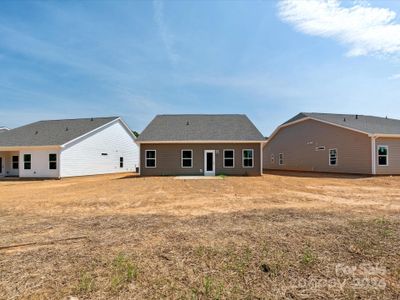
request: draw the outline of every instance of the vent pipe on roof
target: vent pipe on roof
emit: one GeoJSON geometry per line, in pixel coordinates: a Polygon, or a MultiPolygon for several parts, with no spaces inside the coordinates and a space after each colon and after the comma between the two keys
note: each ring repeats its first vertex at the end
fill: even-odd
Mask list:
{"type": "Polygon", "coordinates": [[[38,131],[36,131],[35,134],[36,136],[38,133],[38,131]]]}
{"type": "Polygon", "coordinates": [[[188,120],[186,123],[186,126],[189,126],[190,124],[188,120]]]}
{"type": "Polygon", "coordinates": [[[66,127],[65,131],[68,131],[69,129],[70,128],[66,127]]]}
{"type": "Polygon", "coordinates": [[[95,119],[91,118],[90,121],[93,121],[95,119]]]}
{"type": "Polygon", "coordinates": [[[359,116],[358,117],[358,113],[355,117],[357,120],[359,116]]]}
{"type": "Polygon", "coordinates": [[[343,121],[346,122],[346,118],[344,118],[343,121]]]}

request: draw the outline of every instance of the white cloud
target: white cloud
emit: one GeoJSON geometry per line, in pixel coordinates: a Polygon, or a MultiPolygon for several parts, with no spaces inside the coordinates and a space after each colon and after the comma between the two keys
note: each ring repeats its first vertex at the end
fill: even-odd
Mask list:
{"type": "Polygon", "coordinates": [[[310,35],[332,38],[347,46],[349,49],[347,53],[348,56],[363,56],[367,55],[388,56],[395,56],[400,54],[400,24],[395,22],[396,13],[390,9],[384,8],[373,7],[365,1],[354,1],[352,6],[344,7],[341,1],[337,0],[309,0],[305,1],[293,0],[282,0],[278,5],[280,18],[284,21],[294,25],[297,30],[310,35]]]}
{"type": "Polygon", "coordinates": [[[169,61],[174,64],[178,61],[179,57],[175,51],[174,46],[174,37],[170,32],[165,22],[164,17],[164,5],[163,1],[159,0],[154,0],[153,2],[154,14],[154,19],[158,27],[161,38],[167,53],[169,61]]]}

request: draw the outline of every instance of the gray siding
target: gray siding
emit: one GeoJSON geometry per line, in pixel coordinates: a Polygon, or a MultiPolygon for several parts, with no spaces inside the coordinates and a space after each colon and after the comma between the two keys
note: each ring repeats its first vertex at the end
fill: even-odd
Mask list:
{"type": "Polygon", "coordinates": [[[283,128],[271,139],[265,147],[263,153],[263,165],[265,169],[327,172],[348,173],[371,174],[371,140],[367,135],[313,120],[306,120],[283,128]],[[337,148],[337,166],[329,166],[329,149],[337,148]],[[279,153],[284,153],[284,165],[278,165],[279,153]],[[315,148],[319,146],[325,146],[325,150],[316,151],[315,148]],[[271,162],[271,154],[273,154],[275,159],[274,163],[271,162]]]}
{"type": "Polygon", "coordinates": [[[380,175],[391,174],[400,174],[400,139],[396,138],[376,138],[376,174],[380,175]],[[388,146],[388,166],[378,166],[378,147],[381,145],[388,146]]]}
{"type": "Polygon", "coordinates": [[[216,150],[215,164],[216,171],[216,175],[222,174],[229,175],[261,175],[261,160],[260,156],[261,148],[260,143],[251,143],[249,144],[241,143],[235,144],[140,144],[140,165],[141,175],[149,176],[170,175],[203,175],[204,165],[204,150],[216,150]],[[223,149],[231,149],[235,150],[235,168],[223,168],[223,149]],[[242,149],[254,149],[254,163],[253,168],[242,168],[242,149]],[[193,168],[181,168],[181,150],[188,149],[193,150],[193,168]],[[157,150],[157,168],[145,168],[145,150],[157,150]]]}

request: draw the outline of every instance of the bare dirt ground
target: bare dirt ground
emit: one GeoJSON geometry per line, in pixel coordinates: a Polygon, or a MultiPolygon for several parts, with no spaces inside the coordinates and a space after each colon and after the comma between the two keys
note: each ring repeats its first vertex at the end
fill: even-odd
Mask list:
{"type": "Polygon", "coordinates": [[[176,180],[171,177],[155,177],[141,178],[127,174],[44,181],[0,181],[0,299],[65,299],[70,296],[82,299],[156,299],[160,298],[179,299],[328,299],[398,299],[400,292],[400,177],[365,177],[275,173],[257,177],[226,177],[221,180],[176,180]]]}

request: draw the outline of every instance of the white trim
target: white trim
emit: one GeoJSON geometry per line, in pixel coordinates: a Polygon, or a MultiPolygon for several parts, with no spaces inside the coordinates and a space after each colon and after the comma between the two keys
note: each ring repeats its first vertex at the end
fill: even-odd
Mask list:
{"type": "MultiPolygon", "coordinates": [[[[138,154],[139,158],[138,156],[139,168],[139,172],[138,174],[140,177],[142,168],[141,159],[141,147],[139,143],[138,148],[138,154]]],[[[136,173],[136,170],[135,171],[136,173]]]]}
{"type": "MultiPolygon", "coordinates": [[[[254,168],[254,149],[242,149],[242,168],[254,168]],[[244,166],[244,159],[245,159],[244,155],[244,151],[251,151],[252,153],[251,159],[252,165],[250,166],[244,166]]],[[[245,158],[248,159],[250,158],[245,158]]]]}
{"type": "Polygon", "coordinates": [[[376,175],[376,162],[377,164],[376,157],[376,137],[372,136],[371,139],[371,155],[372,173],[374,175],[376,175]]]}
{"type": "Polygon", "coordinates": [[[244,143],[248,144],[251,143],[259,143],[264,144],[268,141],[267,140],[263,141],[250,141],[252,140],[247,141],[227,140],[186,140],[182,141],[134,141],[138,144],[207,144],[217,144],[244,143]]]}
{"type": "MultiPolygon", "coordinates": [[[[235,168],[235,150],[233,149],[223,149],[223,168],[231,168],[235,168]],[[232,151],[233,153],[233,158],[232,156],[233,161],[233,165],[232,167],[228,166],[228,167],[225,165],[225,151],[232,151]]],[[[229,157],[228,159],[230,159],[229,157]]]]}
{"type": "Polygon", "coordinates": [[[278,154],[278,165],[280,166],[284,165],[284,153],[282,152],[278,154]]]}
{"type": "Polygon", "coordinates": [[[11,151],[24,151],[35,150],[46,150],[57,149],[57,150],[61,149],[61,147],[57,145],[49,145],[47,146],[10,146],[0,147],[0,151],[6,151],[4,152],[11,151]]]}
{"type": "Polygon", "coordinates": [[[388,167],[389,165],[389,146],[387,145],[378,145],[377,148],[377,162],[379,167],[388,167]],[[380,165],[379,162],[379,156],[386,156],[386,165],[380,165]],[[380,147],[388,149],[387,150],[387,154],[385,155],[379,155],[379,149],[380,147]]]}
{"type": "MultiPolygon", "coordinates": [[[[186,168],[184,169],[193,168],[193,150],[191,149],[181,149],[181,168],[186,168]],[[190,161],[191,161],[191,165],[190,167],[186,166],[183,166],[183,159],[184,161],[183,155],[183,151],[189,151],[191,152],[191,156],[190,161]]],[[[185,160],[188,160],[188,158],[185,158],[185,160]]]]}
{"type": "Polygon", "coordinates": [[[263,147],[261,143],[260,148],[260,172],[262,176],[263,173],[263,147]]]}
{"type": "Polygon", "coordinates": [[[145,168],[157,168],[157,150],[150,149],[146,149],[148,150],[145,150],[145,165],[144,163],[145,168]],[[155,166],[154,167],[150,166],[151,167],[147,166],[147,160],[149,159],[153,160],[154,158],[155,163],[155,166]],[[154,151],[155,155],[155,156],[156,157],[152,158],[147,158],[147,152],[149,152],[150,151],[154,151]]]}
{"type": "Polygon", "coordinates": [[[266,142],[267,143],[269,143],[274,137],[278,132],[281,129],[298,123],[303,122],[307,120],[312,120],[316,121],[330,125],[345,129],[359,133],[365,134],[369,136],[370,136],[370,134],[366,132],[348,127],[341,125],[322,120],[315,118],[307,116],[298,120],[288,123],[278,126],[271,135],[266,142]]]}
{"type": "Polygon", "coordinates": [[[204,168],[203,172],[204,176],[215,176],[216,172],[216,163],[215,165],[216,155],[215,150],[204,150],[204,168]],[[212,153],[213,155],[213,171],[207,171],[207,153],[212,153]]]}
{"type": "Polygon", "coordinates": [[[329,166],[333,166],[334,167],[338,165],[338,152],[337,148],[332,148],[328,150],[328,158],[329,166]],[[334,150],[335,150],[335,164],[331,164],[331,151],[334,150]]]}

